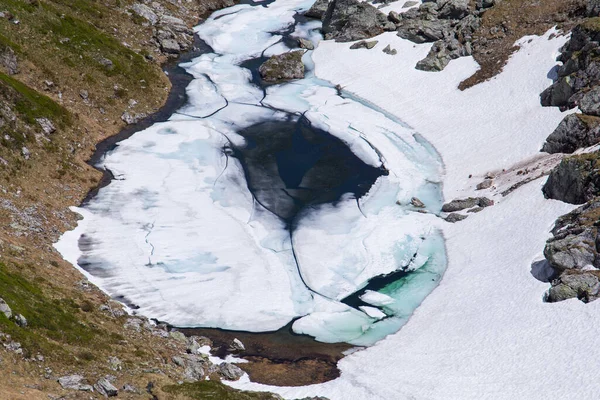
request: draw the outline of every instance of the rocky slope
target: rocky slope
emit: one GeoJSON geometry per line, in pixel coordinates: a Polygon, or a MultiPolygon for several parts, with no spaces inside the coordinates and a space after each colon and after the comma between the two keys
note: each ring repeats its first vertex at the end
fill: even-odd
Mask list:
{"type": "Polygon", "coordinates": [[[214,364],[203,354],[211,344],[207,338],[189,338],[146,319],[127,317],[120,304],[112,301],[63,260],[51,247],[63,231],[73,227],[76,218],[66,207],[79,204],[90,190],[98,184],[102,174],[86,164],[97,143],[158,110],[167,100],[171,85],[162,70],[163,63],[192,48],[194,41],[192,27],[209,11],[234,4],[231,0],[176,1],[164,0],[136,2],[128,0],[8,0],[0,3],[0,341],[1,397],[15,399],[101,398],[116,395],[123,398],[217,398],[268,399],[277,397],[268,394],[242,393],[219,384],[220,379],[238,379],[242,371],[230,363],[214,364]]]}
{"type": "Polygon", "coordinates": [[[563,48],[558,60],[562,64],[556,69],[556,81],[540,95],[542,105],[558,107],[564,110],[578,107],[580,112],[567,115],[548,139],[541,150],[550,153],[572,153],[581,149],[583,154],[566,157],[554,168],[543,188],[545,197],[570,203],[583,205],[557,221],[552,231],[553,236],[545,246],[544,255],[550,270],[551,286],[546,299],[552,302],[576,297],[586,302],[597,299],[600,288],[598,269],[600,265],[598,227],[600,220],[600,171],[598,163],[600,152],[589,147],[600,143],[600,113],[598,107],[600,99],[600,81],[598,57],[600,33],[600,9],[596,1],[587,1],[585,9],[585,19],[572,30],[571,38],[563,48]]]}

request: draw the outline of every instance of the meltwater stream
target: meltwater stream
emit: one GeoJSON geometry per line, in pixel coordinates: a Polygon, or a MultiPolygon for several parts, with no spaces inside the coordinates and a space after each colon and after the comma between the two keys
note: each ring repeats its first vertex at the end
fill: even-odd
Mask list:
{"type": "Polygon", "coordinates": [[[65,258],[83,270],[91,280],[108,293],[136,307],[134,312],[181,327],[209,327],[256,332],[274,331],[294,320],[293,331],[313,336],[320,341],[369,345],[398,330],[439,280],[446,266],[442,236],[428,227],[441,206],[440,174],[443,168],[437,154],[419,135],[394,117],[338,90],[315,76],[310,50],[303,57],[307,72],[305,79],[268,87],[257,78],[256,67],[264,57],[289,51],[299,37],[318,43],[320,23],[298,17],[312,5],[313,0],[278,0],[261,4],[242,4],[216,12],[195,31],[212,49],[184,66],[194,79],[187,88],[189,103],[170,118],[130,137],[106,154],[99,166],[109,169],[116,178],[76,211],[84,217],[75,230],[65,234],[55,246],[65,258]],[[413,196],[425,202],[427,214],[409,204],[413,196]]]}

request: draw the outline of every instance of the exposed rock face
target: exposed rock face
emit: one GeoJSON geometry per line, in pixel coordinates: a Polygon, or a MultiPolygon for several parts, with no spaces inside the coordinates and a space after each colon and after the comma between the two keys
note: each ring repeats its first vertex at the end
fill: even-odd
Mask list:
{"type": "Polygon", "coordinates": [[[544,256],[559,276],[552,281],[552,286],[549,290],[546,300],[553,302],[575,297],[587,302],[594,300],[598,297],[600,271],[596,269],[600,266],[600,258],[598,251],[600,240],[597,223],[600,218],[600,201],[591,201],[568,214],[558,219],[552,231],[553,237],[547,241],[544,251],[544,256]]]}
{"type": "Polygon", "coordinates": [[[451,212],[461,211],[462,210],[475,207],[486,207],[490,206],[494,204],[493,200],[483,197],[474,198],[470,197],[465,199],[457,199],[443,205],[441,211],[450,213],[451,212]]]}
{"type": "Polygon", "coordinates": [[[597,55],[600,50],[600,17],[595,17],[587,20],[573,29],[571,38],[561,49],[562,53],[557,59],[564,64],[557,69],[558,79],[541,94],[541,103],[545,106],[556,106],[566,109],[576,107],[590,87],[597,86],[600,82],[600,60],[597,55]]]}
{"type": "Polygon", "coordinates": [[[380,34],[386,30],[395,30],[395,25],[392,23],[388,23],[387,16],[368,3],[355,0],[333,0],[329,5],[326,13],[323,19],[323,26],[322,30],[326,39],[335,39],[336,42],[345,42],[371,38],[380,34]]]}
{"type": "Polygon", "coordinates": [[[593,199],[600,194],[600,164],[598,158],[598,153],[591,153],[578,156],[569,157],[562,160],[560,164],[552,171],[542,190],[545,196],[548,198],[559,200],[573,204],[582,204],[593,199]]]}
{"type": "Polygon", "coordinates": [[[400,15],[391,15],[387,18],[396,23],[399,36],[417,43],[435,42],[427,57],[419,62],[415,68],[426,71],[442,71],[452,59],[471,55],[473,35],[481,23],[480,15],[483,10],[494,5],[494,1],[478,1],[473,9],[468,0],[441,0],[433,1],[424,1],[420,7],[412,9],[400,15]],[[398,18],[398,23],[394,20],[398,18]]]}
{"type": "Polygon", "coordinates": [[[582,114],[569,114],[561,122],[554,132],[548,136],[545,143],[542,148],[542,151],[550,153],[571,153],[580,148],[590,146],[600,142],[600,117],[589,116],[582,114]]]}
{"type": "Polygon", "coordinates": [[[259,71],[262,78],[267,82],[278,82],[296,79],[300,79],[304,78],[305,67],[301,59],[304,52],[302,51],[295,51],[273,56],[260,66],[259,71]]]}

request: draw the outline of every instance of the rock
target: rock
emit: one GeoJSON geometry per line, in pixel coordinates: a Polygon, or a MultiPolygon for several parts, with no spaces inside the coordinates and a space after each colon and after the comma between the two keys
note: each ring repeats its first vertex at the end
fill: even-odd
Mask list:
{"type": "Polygon", "coordinates": [[[464,46],[457,40],[453,38],[446,38],[446,39],[435,42],[428,54],[426,58],[418,62],[415,69],[426,71],[441,71],[448,65],[451,60],[470,55],[470,46],[464,46]]]}
{"type": "Polygon", "coordinates": [[[178,331],[171,331],[169,334],[170,337],[175,340],[181,342],[187,342],[187,338],[186,337],[182,332],[178,331]]]}
{"type": "Polygon", "coordinates": [[[243,351],[245,350],[245,346],[244,345],[239,339],[236,338],[235,337],[229,347],[229,351],[234,352],[239,351],[243,351]]]}
{"type": "Polygon", "coordinates": [[[454,223],[461,221],[467,218],[469,216],[456,213],[450,213],[445,219],[447,222],[454,223]]]}
{"type": "Polygon", "coordinates": [[[154,11],[149,7],[143,4],[137,3],[135,3],[132,7],[132,11],[137,15],[145,19],[151,23],[149,24],[155,25],[158,21],[158,17],[154,11]]]}
{"type": "Polygon", "coordinates": [[[81,90],[79,93],[80,97],[85,101],[89,99],[89,92],[86,90],[81,90]]]}
{"type": "Polygon", "coordinates": [[[110,356],[108,359],[109,367],[114,371],[121,371],[122,369],[122,363],[120,359],[115,356],[110,356]]]}
{"type": "Polygon", "coordinates": [[[179,44],[176,40],[172,39],[164,39],[160,41],[160,46],[162,51],[169,54],[178,54],[181,52],[181,48],[179,44]]]}
{"type": "Polygon", "coordinates": [[[283,54],[272,56],[258,68],[263,80],[272,83],[304,78],[305,68],[302,59],[303,51],[294,51],[283,54]]]}
{"type": "Polygon", "coordinates": [[[453,33],[450,21],[444,20],[425,20],[425,21],[410,19],[403,19],[398,27],[398,36],[416,43],[434,42],[445,38],[446,37],[451,37],[453,33]]]}
{"type": "Polygon", "coordinates": [[[600,117],[589,116],[580,114],[569,114],[564,118],[556,129],[548,137],[541,151],[549,153],[571,153],[580,148],[591,146],[600,142],[600,117]]]}
{"type": "Polygon", "coordinates": [[[118,395],[118,389],[110,383],[108,379],[106,378],[101,378],[94,386],[95,389],[101,394],[107,397],[114,397],[118,395]]]}
{"type": "Polygon", "coordinates": [[[20,326],[21,327],[26,327],[28,324],[27,319],[21,314],[17,314],[14,318],[16,324],[20,326]]]}
{"type": "Polygon", "coordinates": [[[21,152],[26,161],[27,160],[30,158],[31,154],[30,150],[26,147],[22,147],[21,152]]]}
{"type": "Polygon", "coordinates": [[[549,302],[556,302],[565,300],[571,298],[577,298],[587,302],[592,301],[598,298],[600,287],[600,281],[598,277],[598,271],[593,272],[565,273],[552,282],[552,286],[549,290],[546,300],[549,302]]]}
{"type": "Polygon", "coordinates": [[[87,384],[83,384],[82,381],[84,377],[80,375],[75,374],[73,375],[64,376],[57,379],[62,388],[67,389],[83,391],[89,391],[89,392],[93,391],[93,387],[87,384]]]}
{"type": "Polygon", "coordinates": [[[388,44],[382,51],[387,54],[390,55],[395,55],[397,54],[397,50],[396,49],[392,49],[390,45],[388,44]]]}
{"type": "Polygon", "coordinates": [[[230,363],[224,362],[219,365],[218,373],[222,378],[227,380],[236,381],[240,379],[244,375],[244,371],[235,365],[230,363]]]}
{"type": "Polygon", "coordinates": [[[600,153],[596,152],[565,158],[552,170],[542,190],[546,198],[554,199],[573,204],[582,204],[593,199],[600,194],[600,153]]]}
{"type": "Polygon", "coordinates": [[[18,60],[16,54],[12,48],[8,46],[0,49],[0,64],[3,68],[9,75],[13,75],[19,73],[19,69],[18,60]]]}
{"type": "Polygon", "coordinates": [[[309,50],[314,50],[315,47],[313,43],[309,40],[303,38],[299,38],[298,41],[301,48],[309,50]]]}
{"type": "Polygon", "coordinates": [[[469,12],[469,0],[437,0],[438,8],[438,17],[446,19],[461,19],[465,17],[469,12]]]}
{"type": "Polygon", "coordinates": [[[320,19],[318,20],[323,20],[327,11],[329,4],[329,0],[317,0],[305,14],[304,14],[306,17],[320,19]]]}
{"type": "Polygon", "coordinates": [[[128,111],[126,111],[122,114],[121,119],[129,125],[134,124],[138,122],[146,116],[145,114],[133,114],[128,111]]]}
{"type": "Polygon", "coordinates": [[[42,129],[44,133],[48,135],[53,133],[57,130],[56,129],[52,122],[47,118],[36,118],[35,120],[42,129]]]}
{"type": "Polygon", "coordinates": [[[371,49],[377,45],[378,41],[366,41],[362,40],[362,41],[357,42],[350,46],[350,49],[361,49],[359,48],[371,49]]]}
{"type": "Polygon", "coordinates": [[[579,102],[579,107],[582,112],[589,115],[600,116],[600,86],[592,88],[589,92],[585,93],[579,102]]]}
{"type": "Polygon", "coordinates": [[[411,204],[412,205],[417,208],[425,208],[425,204],[419,199],[415,197],[412,197],[410,202],[411,204]]]}
{"type": "Polygon", "coordinates": [[[479,203],[479,198],[471,198],[464,199],[457,199],[443,205],[441,210],[444,212],[454,212],[459,211],[477,206],[479,203]]]}
{"type": "Polygon", "coordinates": [[[408,8],[416,5],[420,3],[418,1],[408,0],[410,1],[406,1],[403,5],[403,8],[408,8]]]}
{"type": "Polygon", "coordinates": [[[489,207],[494,205],[494,201],[488,198],[484,197],[479,197],[478,200],[478,206],[482,208],[489,207]]]}
{"type": "Polygon", "coordinates": [[[104,67],[108,70],[112,70],[114,68],[114,64],[110,59],[102,57],[103,58],[100,58],[98,62],[104,67]]]}
{"type": "Polygon", "coordinates": [[[476,190],[482,190],[490,188],[493,184],[493,180],[491,179],[485,179],[485,180],[476,185],[476,190]]]}
{"type": "Polygon", "coordinates": [[[5,301],[1,298],[0,299],[0,312],[3,313],[9,320],[12,316],[12,311],[11,309],[5,301]]]}
{"type": "Polygon", "coordinates": [[[210,367],[210,363],[206,360],[200,356],[192,355],[187,355],[183,358],[184,366],[184,380],[193,382],[204,379],[210,367]]]}
{"type": "MultiPolygon", "coordinates": [[[[370,38],[378,35],[384,32],[388,23],[387,16],[368,3],[357,0],[335,0],[330,3],[324,18],[322,30],[326,40],[335,39],[336,42],[347,42],[370,38]]],[[[395,29],[394,26],[386,29],[395,29]]]]}
{"type": "Polygon", "coordinates": [[[400,23],[401,19],[401,17],[398,13],[394,11],[390,11],[388,14],[388,20],[396,24],[400,23]]]}
{"type": "Polygon", "coordinates": [[[574,81],[571,77],[567,76],[561,78],[551,86],[542,92],[540,96],[542,106],[550,106],[554,107],[563,106],[567,106],[570,98],[575,92],[574,85],[574,81]]]}
{"type": "Polygon", "coordinates": [[[122,388],[124,392],[132,393],[137,394],[141,394],[141,393],[138,388],[134,386],[129,384],[125,384],[122,388]]]}

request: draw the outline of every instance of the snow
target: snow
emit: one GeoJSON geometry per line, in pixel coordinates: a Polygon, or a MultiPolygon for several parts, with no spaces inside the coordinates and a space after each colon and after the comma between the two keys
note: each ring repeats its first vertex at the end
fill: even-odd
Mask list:
{"type": "MultiPolygon", "coordinates": [[[[541,259],[543,247],[556,218],[572,210],[574,206],[544,198],[541,191],[544,179],[538,179],[517,189],[506,197],[494,196],[496,204],[455,224],[435,223],[443,231],[448,259],[448,267],[440,284],[419,306],[401,330],[371,347],[352,353],[338,363],[342,376],[327,383],[298,388],[277,388],[246,382],[232,383],[236,388],[272,390],[288,398],[320,395],[333,399],[497,399],[597,398],[600,387],[592,367],[600,356],[600,338],[595,334],[600,328],[600,302],[585,304],[575,299],[551,304],[541,301],[548,286],[531,275],[531,262],[541,259]]],[[[463,92],[457,91],[457,84],[478,69],[473,59],[465,58],[453,61],[442,73],[430,73],[413,70],[415,63],[427,53],[428,45],[415,45],[388,34],[377,37],[380,41],[368,57],[348,50],[348,44],[321,42],[314,56],[318,76],[336,83],[402,119],[437,147],[445,164],[444,194],[449,198],[474,194],[475,181],[467,178],[469,174],[480,177],[491,171],[514,171],[519,164],[544,162],[537,155],[542,143],[565,115],[554,108],[541,108],[538,94],[552,82],[548,77],[559,48],[567,40],[552,30],[540,37],[527,37],[519,41],[521,48],[497,77],[463,92]],[[389,43],[399,50],[399,56],[380,55],[378,51],[389,43]]],[[[369,304],[383,305],[391,301],[380,293],[367,292],[361,298],[369,304]]],[[[494,194],[492,189],[479,194],[494,194]]]]}
{"type": "MultiPolygon", "coordinates": [[[[118,178],[105,188],[85,207],[74,210],[84,217],[76,229],[63,237],[56,246],[66,259],[86,272],[92,281],[112,296],[120,296],[136,307],[136,313],[178,326],[202,326],[261,332],[279,329],[298,317],[292,328],[327,342],[346,341],[360,345],[369,345],[398,330],[426,295],[437,285],[446,266],[443,243],[439,232],[433,225],[442,202],[440,185],[442,165],[438,154],[408,125],[380,109],[350,97],[340,97],[332,84],[315,77],[311,50],[302,57],[307,67],[306,79],[268,87],[265,91],[251,83],[252,74],[240,64],[251,58],[288,50],[276,32],[293,26],[295,12],[309,8],[311,0],[275,2],[267,7],[240,5],[216,12],[195,30],[216,52],[205,54],[183,65],[195,78],[187,89],[191,101],[167,122],[156,124],[124,141],[104,158],[103,163],[118,178]],[[315,126],[341,139],[364,163],[388,169],[359,201],[348,194],[336,203],[308,207],[297,221],[291,238],[284,222],[261,206],[248,191],[241,163],[231,156],[230,146],[243,146],[246,140],[236,132],[241,129],[266,120],[298,119],[301,114],[315,126]],[[383,290],[391,300],[387,304],[355,309],[343,303],[344,298],[365,287],[371,278],[400,270],[413,272],[383,290]],[[427,214],[418,213],[409,200],[416,195],[427,205],[427,214]]],[[[317,42],[320,37],[314,20],[295,25],[292,35],[317,42]]]]}

